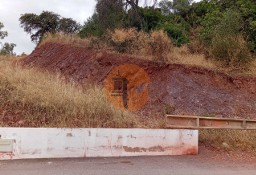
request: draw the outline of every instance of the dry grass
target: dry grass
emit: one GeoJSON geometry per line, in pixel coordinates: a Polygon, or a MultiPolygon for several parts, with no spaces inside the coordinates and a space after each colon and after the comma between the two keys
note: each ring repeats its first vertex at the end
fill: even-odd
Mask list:
{"type": "Polygon", "coordinates": [[[196,66],[201,67],[212,70],[224,72],[228,74],[236,74],[243,75],[256,76],[256,58],[253,58],[253,60],[247,69],[235,69],[231,67],[223,66],[221,62],[215,61],[211,59],[207,59],[205,55],[199,52],[195,52],[191,53],[191,49],[189,49],[193,43],[179,47],[175,47],[171,46],[171,41],[166,39],[165,34],[161,31],[155,31],[149,34],[143,32],[139,32],[134,29],[116,29],[115,31],[109,32],[105,38],[88,38],[82,39],[75,35],[66,35],[61,33],[53,34],[47,34],[42,41],[39,46],[44,44],[48,42],[53,42],[71,44],[80,47],[92,47],[96,49],[104,50],[112,52],[116,52],[131,55],[140,59],[150,60],[155,61],[159,61],[171,64],[181,64],[191,66],[196,66]],[[153,50],[151,46],[156,47],[155,52],[151,50],[153,50]],[[163,53],[163,55],[159,55],[159,52],[163,53]],[[162,39],[159,42],[159,36],[162,39]],[[165,43],[169,43],[167,47],[165,43]]]}
{"type": "Polygon", "coordinates": [[[63,81],[61,77],[37,71],[33,69],[24,69],[10,64],[10,59],[0,58],[0,110],[1,108],[0,124],[4,126],[47,127],[112,127],[117,128],[138,127],[142,127],[136,118],[136,116],[127,112],[115,110],[107,101],[104,96],[103,91],[100,87],[91,87],[84,91],[72,83],[67,83],[63,81]]]}
{"type": "Polygon", "coordinates": [[[141,31],[139,32],[134,29],[116,29],[113,31],[109,31],[106,37],[109,43],[107,44],[111,49],[112,51],[126,54],[130,54],[143,59],[168,63],[182,64],[203,67],[209,69],[218,69],[219,65],[211,60],[207,60],[204,54],[196,53],[192,54],[187,45],[180,47],[174,47],[171,41],[165,32],[161,30],[157,31],[154,31],[149,34],[141,31]]]}
{"type": "Polygon", "coordinates": [[[253,59],[253,60],[250,65],[248,71],[247,69],[246,74],[253,76],[256,76],[256,57],[254,58],[253,59]]]}
{"type": "MultiPolygon", "coordinates": [[[[8,57],[0,57],[0,126],[49,127],[95,127],[132,128],[136,127],[141,128],[164,128],[164,120],[157,118],[153,118],[150,120],[143,120],[132,114],[127,112],[115,110],[107,101],[101,87],[91,86],[86,90],[81,89],[74,84],[70,83],[64,82],[61,77],[45,72],[43,73],[34,69],[23,69],[17,66],[12,65],[12,58],[8,57]]],[[[240,150],[256,152],[256,131],[222,130],[202,130],[200,133],[200,143],[208,145],[218,149],[224,149],[229,151],[236,150],[240,150]]],[[[185,46],[178,48],[172,47],[169,51],[167,63],[172,63],[204,67],[204,68],[229,72],[230,70],[221,67],[215,62],[206,59],[204,55],[195,53],[191,54],[187,47],[185,46]]],[[[49,42],[57,42],[71,44],[84,47],[88,45],[92,41],[88,39],[81,39],[75,36],[68,36],[61,34],[49,35],[43,40],[41,44],[49,42]]],[[[256,76],[256,59],[251,64],[248,70],[241,73],[256,76]]],[[[143,59],[151,59],[154,57],[141,54],[143,59]]],[[[144,49],[141,53],[145,53],[144,49]]]]}
{"type": "MultiPolygon", "coordinates": [[[[107,101],[101,88],[88,85],[88,90],[83,90],[71,83],[64,82],[60,76],[56,76],[46,72],[43,73],[34,69],[23,69],[17,66],[11,64],[13,58],[7,57],[0,57],[0,126],[42,127],[69,127],[73,128],[78,127],[101,127],[124,128],[165,128],[165,120],[152,117],[151,120],[144,120],[139,118],[133,114],[127,112],[115,110],[107,101]]],[[[222,130],[202,130],[200,133],[200,143],[219,149],[230,151],[240,150],[252,152],[256,152],[256,131],[222,130]]],[[[183,52],[180,48],[179,52],[183,52]]]]}
{"type": "Polygon", "coordinates": [[[112,51],[120,53],[132,54],[138,56],[146,56],[155,61],[165,62],[168,54],[170,52],[170,48],[172,47],[171,41],[168,36],[163,30],[153,31],[150,33],[146,33],[142,31],[137,31],[137,30],[133,28],[128,28],[130,29],[116,29],[113,31],[108,31],[106,35],[105,36],[105,41],[107,46],[112,49],[112,51]]]}
{"type": "Polygon", "coordinates": [[[91,40],[87,38],[81,39],[78,35],[72,34],[56,33],[55,34],[47,33],[46,33],[43,38],[41,42],[39,43],[38,47],[45,44],[45,43],[52,42],[64,44],[71,44],[80,47],[85,47],[89,45],[90,41],[91,40]]]}
{"type": "Polygon", "coordinates": [[[186,45],[185,45],[181,47],[180,48],[176,47],[172,49],[168,56],[168,62],[171,63],[181,64],[186,65],[204,67],[202,68],[212,69],[216,70],[219,69],[216,63],[216,62],[211,61],[206,59],[204,54],[200,54],[196,53],[195,54],[191,54],[186,45]]]}
{"type": "Polygon", "coordinates": [[[131,28],[127,29],[116,29],[113,31],[108,31],[104,37],[105,37],[103,41],[102,42],[106,44],[106,47],[110,48],[111,51],[121,53],[138,55],[142,56],[147,55],[147,49],[149,46],[149,36],[147,33],[138,31],[134,28],[131,28]]]}
{"type": "Polygon", "coordinates": [[[146,49],[148,50],[147,53],[150,53],[153,57],[153,59],[154,61],[167,62],[168,58],[168,53],[171,51],[172,47],[173,49],[171,41],[167,34],[167,33],[162,30],[158,30],[160,31],[154,31],[150,33],[149,42],[149,47],[146,49]]]}
{"type": "Polygon", "coordinates": [[[256,76],[256,57],[254,57],[252,62],[251,62],[245,70],[244,66],[243,68],[239,68],[229,67],[228,66],[224,67],[222,63],[222,62],[215,61],[206,57],[204,54],[197,53],[191,54],[187,46],[185,44],[184,46],[177,48],[179,47],[174,47],[169,54],[167,63],[171,63],[180,64],[184,65],[201,67],[212,70],[227,73],[225,74],[252,76],[256,76]]]}
{"type": "Polygon", "coordinates": [[[199,139],[201,144],[204,144],[212,147],[216,149],[230,151],[240,150],[250,152],[256,153],[256,131],[235,130],[201,130],[199,139]]]}

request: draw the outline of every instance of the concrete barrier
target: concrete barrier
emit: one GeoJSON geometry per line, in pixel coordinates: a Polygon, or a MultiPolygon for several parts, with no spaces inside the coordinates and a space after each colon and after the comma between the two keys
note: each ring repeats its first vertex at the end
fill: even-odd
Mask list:
{"type": "Polygon", "coordinates": [[[1,137],[0,142],[0,160],[13,159],[45,158],[59,158],[92,157],[108,157],[131,156],[142,156],[165,155],[194,155],[198,153],[198,131],[194,130],[148,129],[100,129],[102,128],[94,129],[67,129],[45,128],[0,128],[0,133],[1,137]]]}

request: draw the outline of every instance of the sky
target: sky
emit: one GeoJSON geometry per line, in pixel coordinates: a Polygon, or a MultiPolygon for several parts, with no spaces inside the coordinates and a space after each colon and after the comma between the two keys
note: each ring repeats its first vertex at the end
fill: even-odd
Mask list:
{"type": "MultiPolygon", "coordinates": [[[[24,32],[23,28],[20,27],[19,19],[21,14],[30,13],[34,13],[38,15],[43,11],[51,11],[56,13],[64,17],[68,18],[72,18],[81,24],[82,24],[93,14],[96,1],[94,0],[0,0],[0,21],[6,26],[1,30],[8,31],[8,36],[1,42],[9,42],[14,43],[17,45],[14,50],[15,53],[18,54],[24,53],[29,54],[32,52],[36,45],[31,42],[30,35],[24,32]]],[[[195,0],[198,1],[200,0],[195,0]]]]}
{"type": "Polygon", "coordinates": [[[28,54],[34,49],[36,45],[31,42],[30,35],[24,32],[23,28],[20,27],[19,19],[21,14],[30,13],[34,13],[39,15],[43,11],[52,11],[62,16],[62,17],[73,18],[82,25],[86,19],[92,15],[94,11],[95,4],[96,4],[95,0],[0,0],[0,21],[6,26],[1,30],[8,31],[8,37],[2,42],[11,42],[17,45],[14,50],[18,55],[24,52],[28,54]]]}

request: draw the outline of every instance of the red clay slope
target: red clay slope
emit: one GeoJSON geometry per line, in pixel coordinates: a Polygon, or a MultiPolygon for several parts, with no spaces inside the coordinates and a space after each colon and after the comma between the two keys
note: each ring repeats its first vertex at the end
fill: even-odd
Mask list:
{"type": "Polygon", "coordinates": [[[166,65],[161,64],[150,61],[146,61],[123,55],[97,51],[90,48],[84,48],[65,44],[47,43],[38,48],[29,56],[22,60],[22,64],[29,66],[38,67],[48,71],[59,72],[67,78],[84,85],[91,83],[102,84],[104,80],[113,67],[124,64],[130,63],[138,65],[148,73],[152,82],[150,86],[150,99],[144,108],[138,112],[143,115],[154,114],[163,114],[165,109],[174,114],[204,115],[217,115],[225,117],[231,117],[256,118],[256,78],[242,77],[231,77],[225,74],[195,67],[189,67],[182,65],[176,65],[172,64],[166,65]]]}

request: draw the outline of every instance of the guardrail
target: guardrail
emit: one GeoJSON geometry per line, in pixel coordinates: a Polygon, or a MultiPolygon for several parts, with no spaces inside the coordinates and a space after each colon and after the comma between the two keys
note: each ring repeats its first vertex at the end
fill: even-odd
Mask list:
{"type": "Polygon", "coordinates": [[[210,117],[192,116],[171,115],[170,115],[166,115],[166,124],[167,128],[180,129],[231,129],[250,130],[256,130],[256,120],[239,119],[221,118],[210,117]]]}

